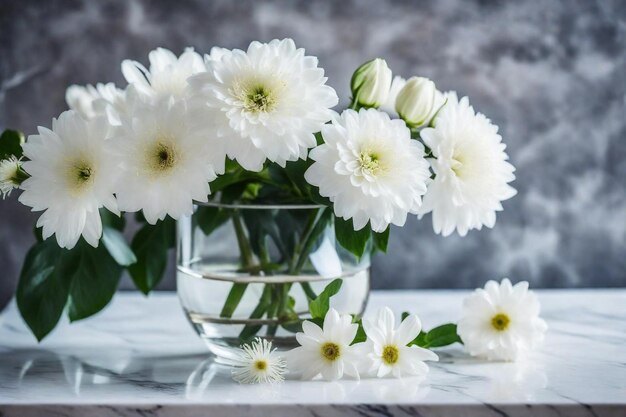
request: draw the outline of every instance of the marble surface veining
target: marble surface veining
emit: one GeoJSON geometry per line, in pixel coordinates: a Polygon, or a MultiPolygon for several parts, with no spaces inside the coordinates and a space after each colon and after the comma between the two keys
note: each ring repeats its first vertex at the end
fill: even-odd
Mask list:
{"type": "MultiPolygon", "coordinates": [[[[230,378],[228,371],[215,365],[203,344],[185,320],[174,293],[156,293],[147,299],[135,293],[120,293],[108,309],[94,318],[73,324],[64,323],[38,345],[19,317],[13,301],[0,316],[0,417],[51,416],[265,416],[454,416],[625,416],[626,410],[626,290],[543,290],[539,295],[549,329],[544,346],[520,363],[491,363],[468,357],[458,345],[437,350],[441,362],[431,364],[431,371],[425,378],[348,380],[335,382],[289,380],[279,385],[239,385],[230,378]]],[[[457,319],[464,291],[384,291],[372,293],[368,314],[386,304],[397,311],[410,310],[419,314],[426,328],[457,319]]]]}
{"type": "MultiPolygon", "coordinates": [[[[35,134],[37,125],[50,126],[51,120],[65,109],[64,92],[69,83],[123,82],[119,63],[128,57],[146,64],[148,51],[160,45],[179,53],[190,44],[203,54],[213,46],[245,48],[251,40],[291,37],[310,54],[316,55],[345,106],[351,72],[362,62],[376,56],[386,58],[394,72],[406,77],[416,74],[432,78],[442,90],[454,89],[470,97],[474,106],[498,124],[516,171],[518,196],[506,202],[494,229],[474,232],[465,238],[435,236],[428,215],[423,222],[411,216],[405,228],[393,228],[389,253],[374,260],[373,285],[378,288],[475,288],[488,279],[509,275],[538,287],[626,287],[626,5],[624,0],[557,1],[413,0],[346,0],[338,1],[286,0],[194,1],[148,0],[4,0],[0,2],[0,128],[11,127],[35,134]]],[[[36,216],[17,203],[15,196],[0,202],[0,265],[4,274],[0,280],[0,308],[11,298],[26,250],[34,240],[31,232],[36,216]]],[[[170,269],[160,288],[174,289],[174,272],[170,269]]]]}

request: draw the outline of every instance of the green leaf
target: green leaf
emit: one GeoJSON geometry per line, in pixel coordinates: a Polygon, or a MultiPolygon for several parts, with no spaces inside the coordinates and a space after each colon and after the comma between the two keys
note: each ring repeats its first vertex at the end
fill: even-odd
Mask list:
{"type": "Polygon", "coordinates": [[[43,232],[42,227],[37,227],[36,224],[33,228],[33,233],[35,237],[37,242],[39,242],[39,243],[44,241],[42,233],[43,232]]]}
{"type": "MultiPolygon", "coordinates": [[[[78,265],[72,274],[72,279],[69,296],[68,315],[71,321],[77,321],[91,316],[102,310],[111,300],[117,289],[123,268],[113,257],[104,245],[100,244],[97,248],[93,248],[82,239],[71,252],[78,258],[78,265]]],[[[119,234],[120,233],[107,227],[108,230],[119,234]]]]}
{"type": "Polygon", "coordinates": [[[371,231],[369,224],[356,232],[354,229],[352,220],[345,220],[339,217],[335,217],[335,234],[340,245],[353,254],[359,259],[364,253],[371,235],[371,231]]]}
{"type": "Polygon", "coordinates": [[[343,282],[341,279],[335,279],[325,287],[325,289],[319,294],[317,298],[309,302],[309,310],[312,318],[318,318],[323,319],[328,311],[330,307],[330,298],[339,292],[343,282]]]}
{"type": "Polygon", "coordinates": [[[108,304],[115,292],[121,276],[122,268],[113,258],[103,244],[94,249],[82,239],[70,250],[60,248],[55,239],[48,239],[35,244],[27,254],[21,274],[17,292],[17,303],[22,316],[38,340],[42,340],[57,324],[66,305],[68,306],[68,315],[72,321],[88,317],[98,312],[108,304]]]}
{"type": "Polygon", "coordinates": [[[115,229],[121,231],[125,228],[126,221],[124,215],[118,215],[111,212],[105,208],[101,208],[99,211],[101,218],[103,226],[107,226],[115,229]]]}
{"type": "Polygon", "coordinates": [[[245,224],[248,234],[250,246],[255,254],[260,258],[263,250],[266,246],[266,238],[270,237],[274,242],[282,254],[285,255],[286,251],[282,240],[280,236],[280,230],[276,221],[277,217],[285,214],[277,210],[261,209],[245,209],[240,212],[245,224]]]}
{"type": "Polygon", "coordinates": [[[158,221],[155,225],[145,224],[139,231],[132,240],[131,247],[137,259],[137,262],[129,266],[128,270],[137,288],[141,290],[144,294],[148,294],[161,280],[167,264],[167,255],[168,249],[174,247],[175,239],[175,221],[168,216],[163,221],[158,221]]]}
{"type": "Polygon", "coordinates": [[[452,323],[448,323],[434,328],[429,331],[426,337],[427,346],[430,348],[446,346],[457,342],[462,343],[460,338],[457,333],[457,325],[452,323]]]}
{"type": "Polygon", "coordinates": [[[54,239],[50,239],[35,244],[26,255],[20,276],[16,294],[18,308],[23,318],[37,339],[41,341],[56,325],[67,302],[72,276],[71,272],[77,265],[75,259],[68,255],[69,251],[59,248],[54,239]]]}
{"type": "Polygon", "coordinates": [[[214,231],[230,219],[231,210],[218,207],[206,206],[199,206],[193,217],[204,234],[208,236],[214,231]]]}
{"type": "Polygon", "coordinates": [[[389,225],[383,232],[379,233],[372,231],[372,233],[374,248],[386,254],[389,239],[390,227],[389,225]]]}
{"type": "Polygon", "coordinates": [[[128,266],[138,261],[135,255],[128,245],[122,233],[114,228],[105,226],[103,229],[102,242],[104,246],[115,261],[122,266],[128,266]]]}
{"type": "Polygon", "coordinates": [[[319,194],[319,189],[316,187],[310,187],[310,197],[313,202],[317,204],[324,205],[330,207],[332,207],[333,204],[328,197],[324,197],[319,194]]]}
{"type": "Polygon", "coordinates": [[[248,285],[247,283],[234,283],[228,295],[224,305],[220,314],[220,317],[227,318],[231,318],[235,310],[243,296],[248,285]]]}
{"type": "Polygon", "coordinates": [[[355,337],[351,343],[351,345],[362,342],[364,342],[367,340],[367,336],[364,329],[362,322],[362,320],[355,316],[353,316],[353,323],[354,323],[358,324],[358,328],[355,337]]]}
{"type": "Polygon", "coordinates": [[[428,333],[422,330],[418,335],[413,341],[408,344],[411,345],[416,345],[422,347],[428,347],[428,343],[426,339],[428,333]]]}
{"type": "Polygon", "coordinates": [[[10,130],[8,129],[3,131],[2,135],[0,135],[0,159],[5,159],[11,156],[16,156],[14,157],[19,158],[23,155],[22,150],[22,146],[24,142],[24,137],[23,133],[15,130],[10,130]]]}
{"type": "Polygon", "coordinates": [[[302,320],[296,320],[288,322],[282,323],[281,322],[281,327],[286,330],[292,333],[295,333],[302,332],[302,320]]]}
{"type": "Polygon", "coordinates": [[[426,348],[443,347],[458,342],[463,343],[457,333],[457,324],[449,323],[434,328],[426,333],[422,331],[409,345],[415,345],[426,348]]]}
{"type": "Polygon", "coordinates": [[[233,185],[243,183],[244,189],[246,184],[246,183],[263,181],[267,179],[267,174],[263,172],[254,172],[245,170],[236,162],[231,160],[227,160],[225,173],[219,176],[210,183],[211,194],[215,194],[233,185]]]}
{"type": "Polygon", "coordinates": [[[306,160],[300,159],[296,161],[291,161],[286,163],[284,169],[285,173],[292,185],[297,191],[299,195],[309,195],[311,186],[305,179],[304,174],[312,164],[313,160],[307,158],[306,160]]]}

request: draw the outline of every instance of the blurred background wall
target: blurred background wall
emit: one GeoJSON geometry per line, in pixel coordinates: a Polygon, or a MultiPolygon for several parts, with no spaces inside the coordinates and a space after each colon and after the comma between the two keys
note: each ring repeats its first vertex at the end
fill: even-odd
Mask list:
{"type": "MultiPolygon", "coordinates": [[[[535,287],[626,287],[626,2],[618,0],[576,1],[491,1],[441,0],[428,2],[371,0],[351,1],[166,1],[50,1],[3,0],[0,4],[0,129],[13,128],[34,134],[37,125],[50,126],[51,120],[66,108],[63,95],[68,85],[111,81],[124,85],[119,63],[127,57],[147,63],[147,52],[160,45],[179,53],[188,45],[203,53],[215,45],[231,48],[245,48],[251,40],[291,37],[310,54],[316,55],[346,106],[351,72],[362,62],[373,57],[384,57],[394,72],[406,77],[416,74],[432,78],[443,91],[452,89],[470,97],[473,105],[499,125],[517,174],[518,196],[506,202],[494,230],[475,231],[465,238],[434,236],[429,216],[420,222],[413,217],[403,229],[394,228],[388,255],[375,258],[372,283],[376,288],[475,287],[490,279],[507,275],[516,280],[529,280],[535,287]]],[[[12,197],[0,203],[0,308],[13,294],[22,259],[33,240],[31,227],[36,217],[12,197]]],[[[160,288],[174,289],[174,272],[171,268],[160,288]]]]}

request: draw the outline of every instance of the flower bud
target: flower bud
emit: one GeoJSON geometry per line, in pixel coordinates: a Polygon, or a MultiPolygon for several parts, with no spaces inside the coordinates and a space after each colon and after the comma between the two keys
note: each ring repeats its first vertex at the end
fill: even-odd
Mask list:
{"type": "Polygon", "coordinates": [[[361,65],[354,73],[351,80],[351,86],[353,101],[362,107],[378,107],[386,102],[391,85],[392,73],[384,59],[376,58],[361,65]]]}
{"type": "Polygon", "coordinates": [[[435,106],[437,91],[434,82],[426,78],[420,77],[411,77],[398,94],[395,105],[398,115],[412,128],[424,126],[428,124],[435,110],[435,106]]]}

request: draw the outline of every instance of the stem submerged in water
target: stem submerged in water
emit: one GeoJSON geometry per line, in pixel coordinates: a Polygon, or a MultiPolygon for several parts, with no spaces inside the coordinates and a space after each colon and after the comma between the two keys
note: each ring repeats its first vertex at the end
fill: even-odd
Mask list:
{"type": "MultiPolygon", "coordinates": [[[[276,323],[267,326],[267,337],[275,336],[279,323],[292,323],[298,320],[297,314],[294,310],[294,302],[289,294],[293,283],[281,283],[269,284],[264,285],[262,294],[257,305],[250,316],[251,320],[265,317],[278,319],[276,323]]],[[[267,243],[268,235],[251,242],[239,210],[234,210],[231,217],[236,235],[241,261],[241,271],[248,271],[252,275],[273,275],[272,263],[267,243]],[[256,257],[253,248],[256,248],[256,257]]],[[[316,241],[326,228],[331,217],[328,209],[324,207],[311,212],[299,237],[293,248],[293,252],[286,261],[287,267],[287,274],[295,276],[300,274],[316,241]]],[[[228,295],[220,317],[231,318],[243,297],[248,285],[244,283],[234,283],[228,295]]],[[[257,334],[262,327],[261,325],[246,325],[238,336],[242,342],[248,341],[257,334]]],[[[317,297],[309,282],[300,283],[308,299],[313,299],[317,297]]]]}
{"type": "MultiPolygon", "coordinates": [[[[254,270],[254,257],[243,226],[241,217],[239,211],[235,210],[232,216],[232,220],[240,252],[242,266],[244,270],[254,270]]],[[[239,304],[247,288],[248,284],[244,283],[234,283],[228,295],[222,310],[219,316],[226,318],[230,318],[239,304]]],[[[253,271],[251,274],[255,274],[253,271]]]]}

